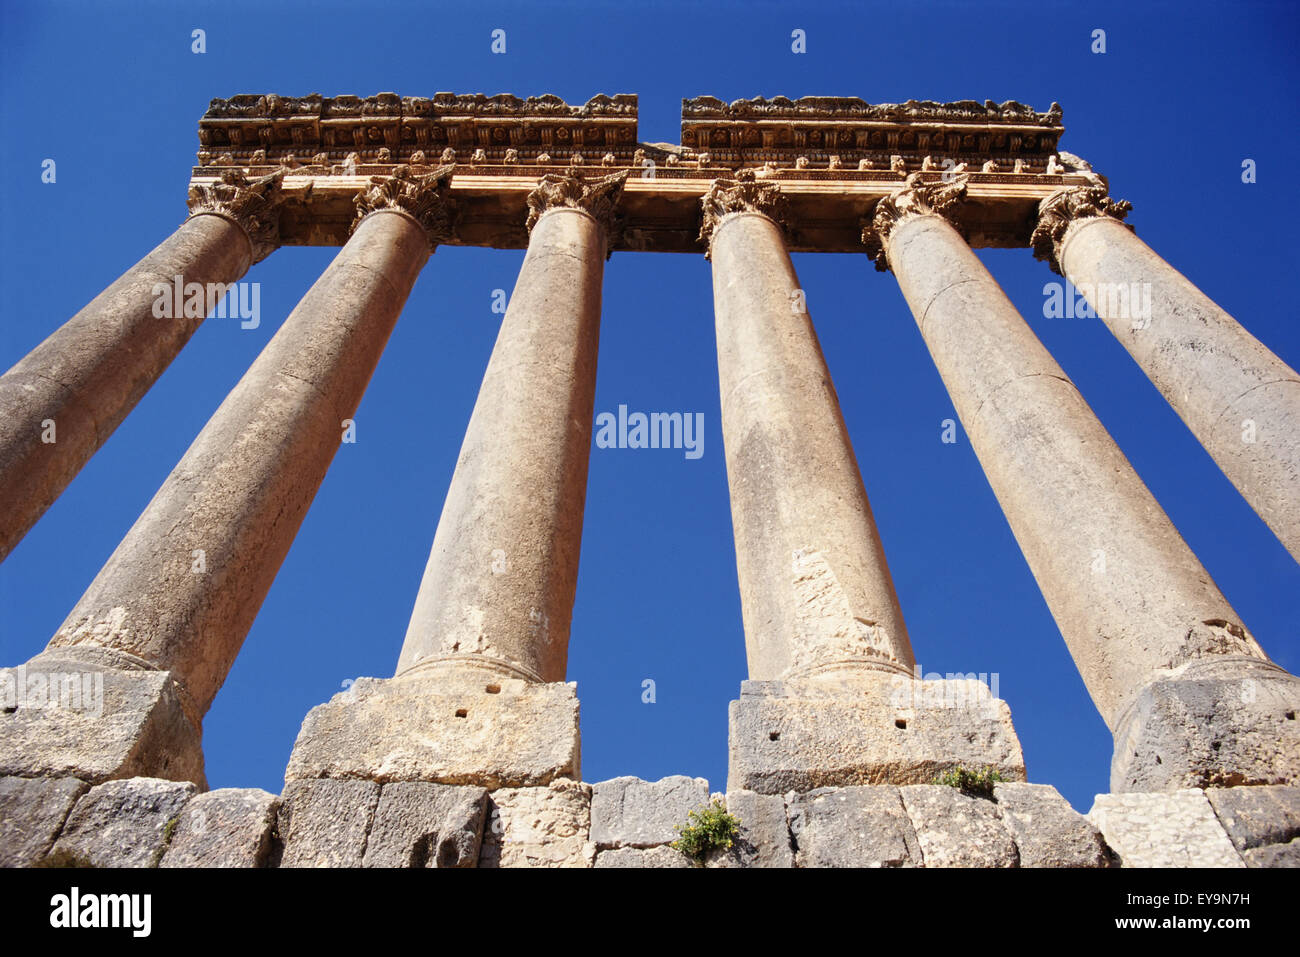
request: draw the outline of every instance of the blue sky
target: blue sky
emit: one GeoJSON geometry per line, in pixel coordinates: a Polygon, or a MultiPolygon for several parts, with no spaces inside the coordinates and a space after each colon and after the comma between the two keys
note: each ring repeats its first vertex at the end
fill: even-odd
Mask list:
{"type": "MultiPolygon", "coordinates": [[[[641,140],[678,142],[681,96],[852,95],[871,101],[989,99],[1064,106],[1063,148],[1087,158],[1131,202],[1137,233],[1293,367],[1300,364],[1300,337],[1291,287],[1297,251],[1296,13],[1290,4],[819,4],[343,4],[7,3],[0,7],[0,278],[4,292],[0,368],[11,366],[181,222],[199,118],[211,98],[239,93],[553,93],[577,104],[598,93],[639,93],[641,140]],[[57,183],[41,184],[42,159],[57,160],[57,183]],[[507,30],[507,53],[489,52],[494,28],[507,30]],[[1240,182],[1244,158],[1257,161],[1258,183],[1240,182]],[[807,53],[791,53],[791,30],[806,30],[807,53]],[[1090,53],[1093,29],[1106,30],[1107,53],[1090,53]],[[206,30],[207,53],[191,53],[192,29],[206,30]]],[[[690,773],[725,788],[727,708],[746,673],[721,436],[709,265],[700,255],[618,254],[606,265],[597,408],[703,413],[705,453],[593,448],[569,670],[581,697],[584,779],[690,773]],[[656,681],[656,703],[641,702],[644,679],[656,681]]],[[[462,438],[501,318],[491,310],[493,289],[512,289],[523,252],[442,247],[423,270],[357,415],[358,441],[342,448],[204,726],[209,784],[277,790],[303,715],[358,675],[391,676],[462,438]]],[[[955,414],[892,276],[876,273],[865,256],[798,254],[794,258],[843,406],[918,659],[926,671],[996,673],[1023,745],[1031,780],[1054,784],[1082,811],[1107,787],[1111,744],[964,435],[953,446],[940,442],[941,421],[955,414]]],[[[15,665],[40,651],[211,414],[333,255],[333,249],[283,248],[248,274],[261,284],[261,326],[213,318],[0,569],[0,664],[15,665]]],[[[1267,652],[1292,673],[1300,669],[1300,569],[1240,497],[1106,328],[1096,319],[1043,319],[1043,285],[1057,278],[1025,249],[981,252],[980,256],[1076,384],[1267,652]]]]}

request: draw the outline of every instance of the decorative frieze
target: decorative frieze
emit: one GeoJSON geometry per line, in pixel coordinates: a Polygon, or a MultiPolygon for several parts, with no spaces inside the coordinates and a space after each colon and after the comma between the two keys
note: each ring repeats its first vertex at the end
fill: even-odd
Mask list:
{"type": "Polygon", "coordinates": [[[248,236],[253,248],[253,262],[259,262],[280,246],[279,227],[279,213],[284,198],[282,187],[286,170],[282,168],[270,174],[251,177],[236,169],[224,170],[216,181],[191,184],[189,189],[188,206],[191,215],[210,214],[218,215],[240,226],[248,236]]]}
{"type": "Polygon", "coordinates": [[[968,176],[958,176],[946,182],[942,180],[925,182],[920,174],[914,173],[908,177],[904,188],[889,195],[877,204],[869,225],[864,226],[861,239],[879,272],[889,269],[885,249],[885,244],[891,231],[899,221],[909,216],[922,215],[940,215],[956,226],[954,208],[967,197],[968,176]]]}
{"type": "MultiPolygon", "coordinates": [[[[1126,200],[1115,201],[1109,197],[1107,188],[1103,185],[1091,185],[1060,190],[1040,203],[1038,219],[1030,240],[1035,259],[1046,261],[1054,272],[1062,274],[1059,260],[1061,243],[1069,226],[1080,219],[1103,216],[1108,216],[1122,222],[1132,209],[1132,204],[1126,200]]],[[[1132,231],[1132,224],[1123,223],[1132,231]]]]}

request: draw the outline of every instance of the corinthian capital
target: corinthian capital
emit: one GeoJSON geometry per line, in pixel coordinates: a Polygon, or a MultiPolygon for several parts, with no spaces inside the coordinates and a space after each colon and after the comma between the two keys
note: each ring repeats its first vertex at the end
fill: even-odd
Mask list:
{"type": "Polygon", "coordinates": [[[452,233],[452,219],[449,195],[450,182],[454,165],[442,166],[427,174],[415,174],[408,165],[395,166],[391,175],[371,177],[371,185],[354,197],[357,212],[349,231],[354,231],[363,219],[371,213],[382,210],[396,210],[410,217],[425,230],[431,249],[448,239],[452,233]]]}
{"type": "Polygon", "coordinates": [[[878,271],[886,271],[888,267],[885,245],[890,234],[897,223],[911,216],[939,215],[955,225],[952,210],[966,198],[968,176],[958,176],[949,182],[923,182],[919,172],[907,176],[903,187],[878,202],[869,225],[864,226],[861,238],[878,271]]]}
{"type": "Polygon", "coordinates": [[[529,210],[526,226],[530,233],[544,212],[558,208],[572,208],[586,211],[604,227],[608,248],[612,250],[615,234],[615,213],[623,188],[628,177],[628,170],[589,180],[575,167],[571,167],[562,174],[544,174],[537,187],[526,196],[529,210]]]}
{"type": "Polygon", "coordinates": [[[249,178],[239,169],[226,169],[216,182],[190,186],[187,203],[191,216],[206,214],[218,215],[240,226],[246,233],[253,248],[253,263],[260,262],[279,246],[279,208],[283,201],[282,184],[286,169],[282,167],[274,173],[261,177],[249,178]]]}
{"type": "MultiPolygon", "coordinates": [[[[1038,221],[1031,237],[1031,245],[1036,259],[1047,261],[1054,272],[1062,274],[1059,260],[1061,244],[1070,225],[1082,219],[1097,217],[1109,217],[1122,222],[1132,208],[1132,204],[1126,200],[1116,201],[1109,199],[1105,185],[1091,185],[1060,190],[1042,201],[1039,206],[1038,221]]],[[[1133,226],[1125,224],[1131,231],[1133,226]]]]}
{"type": "Polygon", "coordinates": [[[754,170],[738,170],[734,179],[716,179],[701,200],[702,210],[702,223],[699,239],[710,245],[713,231],[726,216],[736,213],[759,213],[771,219],[784,230],[788,229],[786,198],[776,183],[757,180],[754,170]]]}

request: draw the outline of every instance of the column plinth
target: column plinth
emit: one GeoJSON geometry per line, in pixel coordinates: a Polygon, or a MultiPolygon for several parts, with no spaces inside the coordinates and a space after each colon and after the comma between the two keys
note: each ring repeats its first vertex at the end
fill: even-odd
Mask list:
{"type": "Polygon", "coordinates": [[[1300,376],[1142,241],[1122,219],[1130,206],[1110,200],[1101,186],[1062,191],[1042,202],[1034,252],[1075,285],[1243,496],[1295,558],[1300,561],[1300,384],[1300,376]]]}
{"type": "MultiPolygon", "coordinates": [[[[51,666],[109,672],[128,685],[142,674],[166,676],[156,709],[126,696],[131,710],[109,715],[104,735],[113,735],[113,753],[133,756],[127,770],[104,771],[105,758],[88,750],[81,755],[85,765],[65,771],[92,780],[129,773],[189,777],[203,762],[197,750],[202,718],[224,680],[342,439],[344,420],[352,417],[410,290],[430,252],[431,235],[409,215],[378,208],[360,220],[351,237],[208,422],[54,636],[45,652],[29,663],[29,669],[51,666]],[[169,742],[149,735],[164,698],[176,700],[186,720],[169,742]]],[[[26,743],[63,739],[68,714],[22,707],[0,719],[0,759],[6,767],[45,760],[25,752],[26,743]]],[[[434,194],[446,184],[445,170],[411,187],[434,194]]]]}
{"type": "Polygon", "coordinates": [[[750,681],[731,707],[730,787],[777,793],[834,784],[929,783],[938,772],[957,764],[995,765],[1010,778],[1024,777],[1023,762],[1006,707],[937,709],[915,708],[912,649],[841,410],[782,232],[782,199],[778,187],[743,174],[736,181],[718,180],[704,200],[704,233],[712,262],[723,432],[750,681]],[[978,746],[954,729],[979,724],[978,746]]]}
{"type": "Polygon", "coordinates": [[[1300,734],[1284,715],[1300,703],[1300,682],[1274,667],[1079,393],[950,222],[925,202],[931,190],[944,189],[949,200],[959,197],[963,183],[926,187],[912,180],[902,202],[883,201],[868,235],[894,272],[983,469],[1099,711],[1116,738],[1111,787],[1116,791],[1176,789],[1237,777],[1262,784],[1292,780],[1300,769],[1300,734]],[[1223,714],[1218,748],[1202,754],[1190,731],[1179,730],[1170,689],[1213,662],[1217,676],[1255,680],[1261,667],[1268,672],[1267,692],[1223,714]],[[1264,750],[1251,745],[1266,728],[1286,735],[1282,746],[1264,750]]]}
{"type": "Polygon", "coordinates": [[[195,332],[207,314],[186,316],[181,302],[170,301],[172,316],[155,316],[159,290],[189,285],[232,284],[275,248],[282,172],[250,181],[232,169],[221,182],[190,194],[191,218],[0,378],[0,502],[0,560],[7,556],[145,394],[195,332]]]}
{"type": "Polygon", "coordinates": [[[370,682],[361,691],[361,705],[343,695],[309,713],[286,774],[290,778],[345,776],[507,786],[540,785],[558,776],[580,776],[577,697],[573,685],[564,682],[581,538],[593,413],[603,271],[616,203],[627,174],[589,180],[574,170],[545,177],[529,198],[530,242],[463,441],[393,679],[370,682]],[[405,702],[410,714],[394,720],[405,702]]]}

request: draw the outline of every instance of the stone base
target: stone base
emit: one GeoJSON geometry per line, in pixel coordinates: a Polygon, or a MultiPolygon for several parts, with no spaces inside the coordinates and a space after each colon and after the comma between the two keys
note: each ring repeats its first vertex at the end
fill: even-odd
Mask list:
{"type": "Polygon", "coordinates": [[[937,775],[960,765],[969,769],[994,768],[1008,781],[1025,781],[1024,759],[1006,703],[994,697],[979,680],[920,681],[904,676],[875,672],[849,678],[743,682],[740,699],[730,704],[728,791],[748,790],[766,794],[781,794],[834,786],[932,784],[937,775]]]}
{"type": "Polygon", "coordinates": [[[71,776],[96,784],[112,779],[143,777],[192,782],[206,790],[200,730],[187,718],[170,671],[125,671],[44,654],[23,666],[0,670],[0,775],[34,776],[71,776]]]}
{"type": "Polygon", "coordinates": [[[1112,792],[1155,791],[1245,785],[1300,783],[1300,680],[1269,662],[1236,657],[1193,663],[1146,687],[1117,727],[1111,775],[1112,792]]]}
{"type": "Polygon", "coordinates": [[[320,778],[352,778],[380,782],[417,781],[496,788],[544,785],[557,778],[580,778],[579,706],[574,683],[535,683],[494,674],[430,672],[401,678],[384,679],[360,678],[346,691],[308,712],[286,770],[286,781],[320,778]]]}

